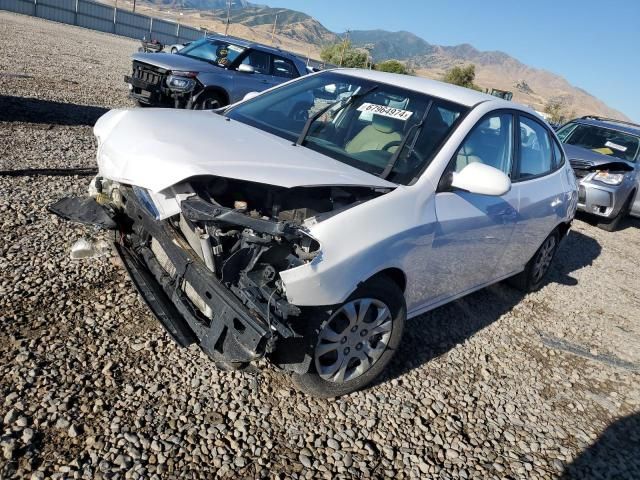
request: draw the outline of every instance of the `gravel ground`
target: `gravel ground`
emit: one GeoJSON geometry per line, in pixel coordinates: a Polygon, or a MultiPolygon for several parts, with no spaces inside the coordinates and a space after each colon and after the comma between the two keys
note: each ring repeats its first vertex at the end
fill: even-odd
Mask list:
{"type": "MultiPolygon", "coordinates": [[[[640,222],[630,220],[620,232],[607,233],[579,220],[560,250],[548,284],[539,292],[525,296],[501,283],[408,322],[403,347],[386,376],[366,391],[328,402],[305,397],[290,388],[287,378],[262,363],[254,372],[218,372],[196,348],[180,349],[170,341],[137,296],[129,279],[111,256],[81,263],[68,260],[68,246],[86,230],[55,219],[44,207],[64,194],[84,192],[88,177],[0,176],[0,478],[257,478],[410,477],[435,478],[640,478],[640,323],[638,287],[640,222]]],[[[0,11],[0,169],[93,166],[94,146],[90,126],[105,109],[130,105],[122,79],[137,42],[0,11]]]]}

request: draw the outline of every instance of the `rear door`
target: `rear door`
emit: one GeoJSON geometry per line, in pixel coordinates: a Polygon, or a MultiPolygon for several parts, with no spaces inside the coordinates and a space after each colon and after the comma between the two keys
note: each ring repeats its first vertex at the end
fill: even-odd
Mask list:
{"type": "Polygon", "coordinates": [[[273,55],[272,70],[271,70],[273,86],[293,79],[299,77],[299,74],[296,67],[292,61],[286,58],[277,55],[273,55]]]}
{"type": "Polygon", "coordinates": [[[570,204],[569,189],[563,168],[564,158],[561,150],[546,126],[539,119],[524,113],[519,113],[516,148],[516,160],[512,174],[512,191],[519,196],[519,212],[511,243],[506,253],[501,267],[504,273],[522,269],[550,233],[564,218],[566,208],[570,204]]]}

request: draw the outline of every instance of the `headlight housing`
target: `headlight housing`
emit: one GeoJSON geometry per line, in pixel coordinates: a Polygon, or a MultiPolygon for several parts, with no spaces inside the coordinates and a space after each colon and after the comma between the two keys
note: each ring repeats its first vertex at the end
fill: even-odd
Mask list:
{"type": "Polygon", "coordinates": [[[617,185],[621,184],[624,178],[624,173],[613,173],[606,171],[598,171],[592,179],[609,185],[617,185]]]}
{"type": "Polygon", "coordinates": [[[175,71],[167,77],[166,83],[167,87],[173,91],[184,93],[189,92],[193,90],[196,84],[195,77],[197,76],[197,72],[189,72],[175,71]]]}

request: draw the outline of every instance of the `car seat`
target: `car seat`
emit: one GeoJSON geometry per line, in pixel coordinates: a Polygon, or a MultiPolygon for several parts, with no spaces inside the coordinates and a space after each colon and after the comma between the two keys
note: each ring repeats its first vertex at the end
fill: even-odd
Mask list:
{"type": "MultiPolygon", "coordinates": [[[[399,121],[388,117],[374,114],[372,119],[372,123],[364,128],[357,134],[346,144],[345,149],[348,153],[355,153],[372,150],[380,150],[392,142],[399,142],[402,137],[400,131],[402,128],[399,121]]],[[[393,151],[392,147],[389,151],[393,151]]]]}

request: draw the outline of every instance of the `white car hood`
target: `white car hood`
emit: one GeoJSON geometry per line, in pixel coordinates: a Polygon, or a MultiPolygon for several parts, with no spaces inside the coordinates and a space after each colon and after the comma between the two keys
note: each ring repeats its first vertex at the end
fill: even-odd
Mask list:
{"type": "Polygon", "coordinates": [[[146,188],[154,192],[159,192],[190,177],[201,175],[219,176],[285,187],[335,185],[352,185],[391,188],[397,185],[303,147],[293,146],[290,141],[208,111],[148,109],[112,110],[101,117],[93,129],[99,142],[98,161],[100,175],[113,180],[146,188]]]}

